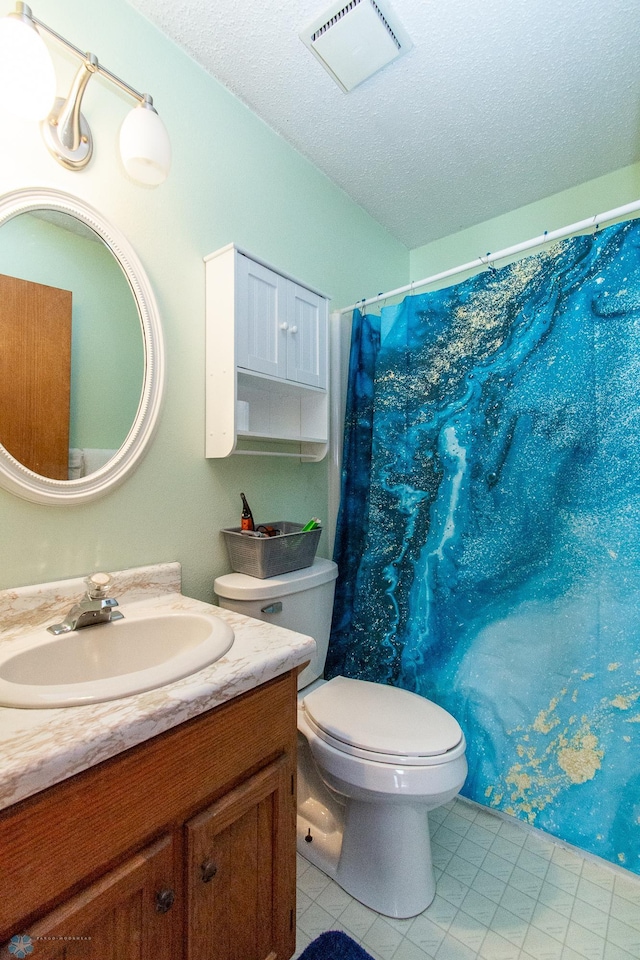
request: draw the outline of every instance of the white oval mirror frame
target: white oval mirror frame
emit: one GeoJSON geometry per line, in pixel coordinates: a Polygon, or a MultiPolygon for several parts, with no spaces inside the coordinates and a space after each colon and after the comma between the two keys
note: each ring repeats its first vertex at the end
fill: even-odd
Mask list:
{"type": "Polygon", "coordinates": [[[45,209],[65,213],[83,222],[99,236],[117,260],[129,283],[139,312],[143,336],[145,365],[141,399],[134,422],[123,444],[114,456],[100,469],[85,477],[69,480],[54,480],[35,473],[16,460],[0,443],[0,486],[18,496],[36,503],[55,505],[84,503],[99,498],[121,483],[135,468],[148,446],[157,425],[163,395],[165,362],[163,336],[156,300],[145,272],[135,252],[125,237],[97,211],[80,199],[56,190],[44,188],[17,190],[0,197],[0,225],[20,214],[45,209]]]}

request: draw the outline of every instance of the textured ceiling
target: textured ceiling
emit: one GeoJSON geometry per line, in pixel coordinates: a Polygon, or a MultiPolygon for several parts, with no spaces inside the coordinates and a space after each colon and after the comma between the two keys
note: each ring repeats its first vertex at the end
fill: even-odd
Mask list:
{"type": "Polygon", "coordinates": [[[412,39],[414,49],[345,95],[299,39],[299,32],[331,5],[323,0],[128,0],[138,9],[328,176],[410,249],[640,160],[640,0],[388,0],[388,5],[412,39]]]}

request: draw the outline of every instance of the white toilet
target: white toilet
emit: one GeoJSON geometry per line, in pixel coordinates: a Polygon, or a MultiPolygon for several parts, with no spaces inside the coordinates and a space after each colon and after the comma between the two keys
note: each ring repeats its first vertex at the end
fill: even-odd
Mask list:
{"type": "Polygon", "coordinates": [[[457,721],[439,706],[407,690],[343,677],[321,680],[328,647],[337,567],[332,561],[317,559],[310,568],[263,580],[236,573],[216,578],[214,586],[220,606],[312,636],[316,641],[317,655],[300,675],[298,701],[298,852],[333,878],[353,897],[384,915],[403,919],[423,912],[435,895],[427,812],[451,800],[460,791],[467,774],[465,738],[457,721]]]}

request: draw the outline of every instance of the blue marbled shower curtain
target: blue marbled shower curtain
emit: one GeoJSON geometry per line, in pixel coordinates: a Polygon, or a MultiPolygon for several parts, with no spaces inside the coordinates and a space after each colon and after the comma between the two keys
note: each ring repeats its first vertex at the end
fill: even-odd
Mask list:
{"type": "Polygon", "coordinates": [[[458,718],[467,736],[470,772],[463,794],[516,816],[576,845],[640,874],[640,225],[636,220],[562,242],[542,252],[443,290],[407,298],[394,312],[390,329],[378,348],[376,318],[355,325],[357,357],[351,360],[363,389],[352,387],[348,405],[341,509],[335,555],[340,571],[327,675],[341,674],[406,687],[438,702],[458,718]]]}

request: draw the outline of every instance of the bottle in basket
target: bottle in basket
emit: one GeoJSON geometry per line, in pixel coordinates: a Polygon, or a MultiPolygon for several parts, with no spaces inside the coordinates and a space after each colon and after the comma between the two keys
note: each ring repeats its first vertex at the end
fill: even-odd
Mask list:
{"type": "Polygon", "coordinates": [[[253,531],[255,527],[252,513],[244,493],[240,493],[243,505],[241,515],[241,530],[253,531]]]}

